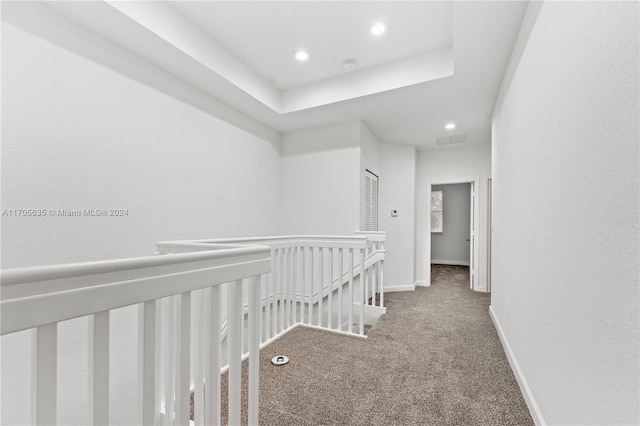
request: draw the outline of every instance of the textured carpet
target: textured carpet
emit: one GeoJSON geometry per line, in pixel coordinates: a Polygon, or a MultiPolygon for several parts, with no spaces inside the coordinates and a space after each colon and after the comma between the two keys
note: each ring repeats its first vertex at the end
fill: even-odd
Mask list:
{"type": "Polygon", "coordinates": [[[369,331],[367,339],[337,335],[329,332],[299,327],[264,349],[261,354],[260,379],[260,424],[268,425],[533,425],[531,418],[488,313],[490,296],[469,290],[467,267],[433,265],[434,284],[428,288],[419,287],[415,292],[385,293],[387,312],[369,331]],[[270,358],[280,354],[289,356],[290,364],[278,367],[270,365],[270,358]]]}

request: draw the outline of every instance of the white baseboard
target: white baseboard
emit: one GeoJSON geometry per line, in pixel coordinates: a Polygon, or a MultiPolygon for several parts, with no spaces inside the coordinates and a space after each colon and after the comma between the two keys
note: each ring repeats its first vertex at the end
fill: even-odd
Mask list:
{"type": "Polygon", "coordinates": [[[391,285],[385,284],[384,287],[384,291],[385,293],[392,292],[413,291],[415,290],[415,283],[412,285],[391,285]]]}
{"type": "Polygon", "coordinates": [[[416,281],[415,284],[416,287],[420,286],[421,287],[429,287],[430,285],[430,283],[428,283],[425,281],[416,281]]]}
{"type": "Polygon", "coordinates": [[[528,407],[533,420],[536,425],[546,425],[542,415],[529,386],[521,370],[518,362],[513,353],[494,310],[491,305],[488,310],[493,321],[513,372],[516,378],[520,388],[528,407]]]}
{"type": "Polygon", "coordinates": [[[451,265],[468,266],[470,265],[469,261],[464,261],[436,260],[431,260],[431,264],[451,265]]]}

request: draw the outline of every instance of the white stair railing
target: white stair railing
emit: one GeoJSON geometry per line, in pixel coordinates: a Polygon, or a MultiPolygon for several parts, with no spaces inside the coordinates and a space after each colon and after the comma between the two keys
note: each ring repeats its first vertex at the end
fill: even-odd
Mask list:
{"type": "MultiPolygon", "coordinates": [[[[229,333],[228,346],[229,391],[228,396],[228,424],[239,424],[241,419],[241,374],[244,295],[243,286],[248,286],[248,327],[249,391],[248,424],[258,424],[258,378],[262,278],[271,268],[270,248],[261,246],[230,248],[224,248],[200,252],[51,266],[11,269],[2,271],[1,335],[32,329],[33,336],[32,354],[33,366],[32,375],[34,384],[32,388],[33,424],[56,424],[57,376],[57,334],[58,322],[85,316],[89,322],[89,393],[90,421],[94,424],[109,424],[109,353],[110,311],[121,307],[138,304],[139,308],[139,362],[137,368],[139,376],[139,424],[190,424],[190,384],[201,382],[206,388],[206,401],[196,407],[195,420],[197,424],[220,424],[221,323],[223,308],[226,304],[229,333]],[[193,345],[191,322],[202,324],[193,345]],[[195,312],[193,299],[200,303],[200,316],[194,320],[192,316],[195,312]],[[159,315],[164,308],[171,316],[159,315]],[[195,346],[196,354],[190,354],[195,346]]],[[[203,387],[196,385],[194,391],[199,395],[203,387]]]]}
{"type": "Polygon", "coordinates": [[[367,284],[365,294],[366,303],[371,306],[384,307],[384,264],[386,252],[383,245],[386,241],[386,232],[378,231],[355,231],[356,235],[363,235],[367,237],[367,244],[365,264],[367,275],[365,280],[367,284]],[[376,305],[376,294],[379,294],[379,300],[376,305]]]}
{"type": "Polygon", "coordinates": [[[250,246],[256,244],[270,246],[272,259],[271,272],[266,275],[262,288],[262,311],[263,325],[261,342],[264,346],[296,326],[301,325],[364,337],[365,324],[373,317],[377,318],[386,311],[384,307],[383,265],[386,253],[383,246],[386,236],[385,232],[369,232],[351,236],[289,236],[157,242],[158,253],[180,253],[226,247],[250,246]],[[364,277],[373,277],[370,284],[364,277]],[[376,294],[380,296],[376,305],[376,294]],[[374,247],[367,253],[367,247],[374,247]]]}

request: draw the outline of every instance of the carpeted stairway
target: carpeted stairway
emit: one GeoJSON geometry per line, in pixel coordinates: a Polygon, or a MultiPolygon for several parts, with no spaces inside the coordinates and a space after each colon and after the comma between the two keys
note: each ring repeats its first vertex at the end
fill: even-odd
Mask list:
{"type": "Polygon", "coordinates": [[[268,425],[533,425],[531,418],[488,313],[490,295],[471,291],[468,284],[468,267],[434,265],[432,269],[434,284],[428,288],[418,287],[415,292],[385,293],[387,312],[368,333],[368,339],[349,337],[302,327],[298,327],[262,351],[260,371],[260,424],[268,425]],[[289,356],[291,363],[280,367],[272,366],[269,359],[280,354],[289,356]]]}

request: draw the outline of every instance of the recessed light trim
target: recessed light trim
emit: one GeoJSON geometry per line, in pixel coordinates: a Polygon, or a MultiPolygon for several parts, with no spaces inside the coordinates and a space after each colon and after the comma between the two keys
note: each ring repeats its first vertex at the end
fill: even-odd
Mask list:
{"type": "Polygon", "coordinates": [[[310,57],[310,53],[305,50],[298,50],[294,52],[294,55],[297,60],[302,62],[307,61],[310,57]]]}
{"type": "Polygon", "coordinates": [[[370,30],[373,35],[378,36],[384,34],[386,31],[386,25],[382,22],[378,22],[373,25],[370,30]]]}
{"type": "Polygon", "coordinates": [[[456,124],[452,122],[445,124],[445,129],[450,130],[454,129],[456,128],[456,124]]]}

